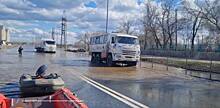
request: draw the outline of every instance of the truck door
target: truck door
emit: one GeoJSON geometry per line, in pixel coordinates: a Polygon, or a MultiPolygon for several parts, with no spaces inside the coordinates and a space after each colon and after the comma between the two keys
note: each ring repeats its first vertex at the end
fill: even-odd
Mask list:
{"type": "Polygon", "coordinates": [[[111,35],[109,41],[110,39],[108,46],[108,53],[112,53],[113,52],[113,48],[116,42],[115,36],[113,35],[111,35]]]}
{"type": "Polygon", "coordinates": [[[101,54],[101,58],[107,58],[108,50],[108,40],[107,42],[108,35],[104,35],[103,37],[102,50],[101,54]]]}

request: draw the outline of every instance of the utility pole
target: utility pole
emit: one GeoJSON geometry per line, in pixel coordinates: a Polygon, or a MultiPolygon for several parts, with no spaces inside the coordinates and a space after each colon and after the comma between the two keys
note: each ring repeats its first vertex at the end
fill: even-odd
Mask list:
{"type": "Polygon", "coordinates": [[[107,8],[106,21],[106,33],[108,33],[108,10],[109,4],[109,0],[107,0],[107,8]]]}
{"type": "Polygon", "coordinates": [[[61,47],[63,44],[63,37],[64,39],[64,45],[66,49],[66,34],[67,24],[67,20],[65,16],[65,11],[64,9],[63,13],[61,25],[61,47]]]}
{"type": "Polygon", "coordinates": [[[56,28],[55,30],[56,42],[57,46],[58,45],[59,35],[59,31],[58,33],[56,28]]]}
{"type": "Polygon", "coordinates": [[[61,32],[60,36],[61,34],[60,41],[60,47],[62,47],[62,41],[63,39],[62,30],[61,28],[61,32]]]}
{"type": "Polygon", "coordinates": [[[177,19],[177,9],[175,9],[175,50],[177,50],[177,25],[178,27],[177,22],[178,24],[177,19]]]}
{"type": "Polygon", "coordinates": [[[202,46],[204,42],[203,40],[204,38],[202,33],[202,46]]]}
{"type": "Polygon", "coordinates": [[[52,33],[51,31],[52,34],[51,35],[53,40],[55,40],[55,35],[54,28],[52,28],[52,33]]]}

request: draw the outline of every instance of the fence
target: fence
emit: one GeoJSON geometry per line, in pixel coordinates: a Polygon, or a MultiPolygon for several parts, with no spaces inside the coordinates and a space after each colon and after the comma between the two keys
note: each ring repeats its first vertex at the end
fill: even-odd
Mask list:
{"type": "Polygon", "coordinates": [[[195,51],[193,52],[188,50],[184,51],[175,51],[171,50],[173,51],[169,50],[146,50],[141,52],[143,56],[144,55],[151,55],[155,56],[170,57],[181,58],[185,58],[187,57],[191,59],[204,60],[210,60],[210,57],[214,58],[214,60],[216,60],[220,61],[220,52],[201,52],[195,51]]]}
{"type": "Polygon", "coordinates": [[[155,63],[167,65],[167,68],[166,68],[168,71],[168,66],[171,66],[178,67],[186,69],[186,71],[185,73],[193,76],[197,75],[197,77],[206,78],[212,80],[219,80],[220,82],[220,60],[220,53],[218,52],[193,52],[188,50],[182,51],[161,50],[145,50],[147,51],[142,51],[142,58],[140,58],[144,61],[147,61],[152,63],[152,67],[153,67],[153,63],[155,63]],[[195,72],[201,74],[194,74],[195,72]],[[214,74],[215,78],[212,77],[214,74]]]}

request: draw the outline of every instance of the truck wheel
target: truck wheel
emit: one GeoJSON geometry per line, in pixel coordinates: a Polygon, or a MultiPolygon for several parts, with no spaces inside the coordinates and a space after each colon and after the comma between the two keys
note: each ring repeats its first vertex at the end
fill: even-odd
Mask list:
{"type": "Polygon", "coordinates": [[[99,64],[101,60],[101,56],[102,55],[98,54],[96,56],[96,63],[99,64]]]}
{"type": "Polygon", "coordinates": [[[91,59],[91,63],[94,64],[95,62],[95,56],[96,55],[92,54],[91,59]]]}
{"type": "Polygon", "coordinates": [[[107,64],[109,67],[113,65],[112,56],[110,53],[107,57],[107,64]]]}

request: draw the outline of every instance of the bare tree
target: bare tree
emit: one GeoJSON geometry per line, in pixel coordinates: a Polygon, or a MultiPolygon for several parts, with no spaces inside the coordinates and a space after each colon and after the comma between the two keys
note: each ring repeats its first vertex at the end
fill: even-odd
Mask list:
{"type": "Polygon", "coordinates": [[[158,11],[156,6],[153,6],[151,2],[149,0],[145,5],[145,10],[146,10],[143,20],[143,24],[145,36],[145,44],[144,46],[146,47],[144,47],[146,50],[147,38],[149,35],[152,36],[153,36],[154,41],[156,45],[156,48],[162,47],[162,45],[160,41],[160,37],[158,36],[158,32],[159,28],[158,25],[157,18],[159,14],[157,11],[158,11]]]}
{"type": "Polygon", "coordinates": [[[184,3],[184,10],[190,15],[188,19],[189,22],[193,24],[189,24],[191,25],[191,50],[194,51],[194,47],[195,39],[197,35],[199,29],[200,29],[202,22],[201,13],[202,15],[202,10],[198,10],[194,8],[196,7],[189,6],[191,5],[186,1],[184,3]]]}
{"type": "Polygon", "coordinates": [[[90,36],[88,33],[83,33],[81,34],[80,34],[79,38],[79,42],[77,43],[81,43],[81,47],[85,49],[85,50],[89,50],[89,46],[90,36]]]}
{"type": "MultiPolygon", "coordinates": [[[[183,29],[183,26],[176,26],[178,21],[178,25],[180,25],[184,22],[183,19],[184,18],[177,19],[176,2],[175,0],[165,0],[156,5],[149,0],[149,1],[146,2],[145,7],[145,12],[143,21],[143,25],[145,34],[145,39],[149,39],[149,36],[153,37],[154,40],[153,40],[156,46],[156,48],[161,48],[165,49],[169,46],[170,49],[173,48],[174,39],[174,35],[178,33],[176,32],[179,30],[183,29]]],[[[145,41],[145,45],[147,42],[148,41],[145,41]]],[[[177,34],[176,36],[177,39],[177,34]]]]}
{"type": "Polygon", "coordinates": [[[118,28],[117,32],[129,34],[133,34],[134,32],[134,28],[135,24],[133,23],[136,21],[132,20],[129,20],[126,16],[124,19],[120,24],[118,28]]]}
{"type": "Polygon", "coordinates": [[[192,33],[191,46],[191,50],[194,51],[194,44],[195,38],[197,35],[197,33],[200,27],[202,21],[201,17],[200,19],[199,17],[201,13],[201,11],[200,11],[193,17],[195,17],[193,23],[192,29],[192,33]]]}
{"type": "Polygon", "coordinates": [[[219,33],[220,29],[220,12],[219,14],[220,8],[220,1],[218,0],[203,0],[206,1],[201,4],[202,3],[196,3],[200,10],[201,10],[202,18],[206,19],[209,23],[213,24],[216,28],[216,31],[217,29],[219,33]]]}
{"type": "Polygon", "coordinates": [[[175,0],[164,0],[166,1],[162,1],[161,5],[162,9],[162,17],[161,15],[158,19],[162,32],[163,38],[163,48],[165,49],[169,43],[169,48],[172,49],[173,47],[173,40],[174,34],[176,30],[176,26],[175,13],[175,0]]]}

